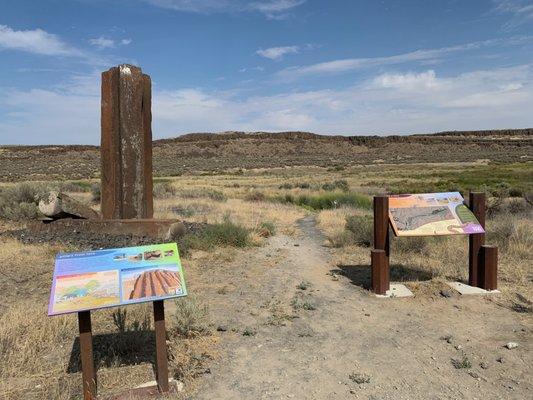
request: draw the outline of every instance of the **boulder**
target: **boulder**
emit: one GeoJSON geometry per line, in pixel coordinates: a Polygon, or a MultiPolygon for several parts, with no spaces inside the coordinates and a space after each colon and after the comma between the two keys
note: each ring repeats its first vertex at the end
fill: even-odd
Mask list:
{"type": "Polygon", "coordinates": [[[63,193],[51,191],[47,199],[44,199],[39,202],[39,209],[42,214],[49,218],[53,219],[53,220],[65,218],[84,219],[100,219],[100,214],[85,204],[74,199],[63,193]]]}

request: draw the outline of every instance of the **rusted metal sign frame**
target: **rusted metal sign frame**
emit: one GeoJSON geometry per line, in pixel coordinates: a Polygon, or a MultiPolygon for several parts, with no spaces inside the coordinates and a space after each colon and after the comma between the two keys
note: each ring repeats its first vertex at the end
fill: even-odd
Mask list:
{"type": "MultiPolygon", "coordinates": [[[[155,397],[169,393],[171,389],[169,382],[166,337],[164,305],[164,300],[158,300],[153,302],[156,354],[155,360],[156,378],[157,386],[144,388],[137,390],[133,390],[129,391],[129,395],[142,394],[145,396],[155,397]]],[[[83,390],[83,400],[97,400],[97,373],[94,361],[93,352],[91,316],[91,311],[78,312],[80,353],[82,370],[83,390]]]]}
{"type": "MultiPolygon", "coordinates": [[[[374,196],[373,208],[374,214],[374,248],[371,252],[371,281],[372,291],[383,296],[390,287],[390,255],[389,212],[389,196],[374,196]]],[[[477,233],[469,235],[469,285],[482,288],[486,290],[497,290],[497,246],[485,246],[485,233],[477,233]]],[[[469,192],[469,207],[481,225],[485,230],[486,208],[486,200],[485,193],[469,192]]]]}

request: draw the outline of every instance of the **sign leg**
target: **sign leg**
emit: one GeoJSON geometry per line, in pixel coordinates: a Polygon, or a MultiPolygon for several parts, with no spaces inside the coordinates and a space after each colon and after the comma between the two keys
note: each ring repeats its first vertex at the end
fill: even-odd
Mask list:
{"type": "Polygon", "coordinates": [[[482,245],[481,250],[480,284],[479,286],[486,290],[497,290],[497,268],[498,248],[495,246],[482,245]]]}
{"type": "MultiPolygon", "coordinates": [[[[470,286],[481,287],[482,285],[480,273],[481,255],[481,246],[485,244],[485,234],[469,234],[469,279],[468,283],[470,286]]],[[[480,193],[470,192],[469,199],[469,207],[483,228],[485,228],[485,215],[486,211],[485,206],[485,193],[480,193]]]]}
{"type": "Polygon", "coordinates": [[[371,277],[372,289],[375,294],[385,295],[387,290],[389,289],[389,280],[388,275],[386,269],[386,264],[385,262],[386,258],[384,250],[379,250],[375,249],[371,251],[371,277]]]}
{"type": "Polygon", "coordinates": [[[79,334],[80,353],[82,368],[83,390],[83,396],[84,400],[92,400],[96,399],[97,389],[96,375],[94,363],[92,337],[91,320],[90,311],[78,312],[79,334]]]}
{"type": "Polygon", "coordinates": [[[153,302],[156,346],[156,378],[159,390],[162,393],[169,392],[168,365],[167,357],[166,334],[164,308],[164,300],[158,300],[153,302]]]}
{"type": "Polygon", "coordinates": [[[373,205],[374,211],[374,250],[384,250],[384,255],[377,255],[374,257],[384,258],[379,262],[380,268],[380,286],[380,292],[376,291],[375,287],[373,288],[375,293],[382,294],[382,290],[386,291],[390,289],[390,274],[389,257],[390,253],[389,222],[389,200],[388,196],[375,196],[373,205]]]}

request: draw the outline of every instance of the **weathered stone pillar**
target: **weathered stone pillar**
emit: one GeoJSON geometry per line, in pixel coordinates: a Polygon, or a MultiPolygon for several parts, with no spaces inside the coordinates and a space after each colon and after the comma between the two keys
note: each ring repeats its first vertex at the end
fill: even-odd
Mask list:
{"type": "Polygon", "coordinates": [[[101,210],[103,219],[133,219],[153,217],[152,143],[151,120],[151,79],[138,67],[124,64],[102,73],[101,104],[101,210]]]}

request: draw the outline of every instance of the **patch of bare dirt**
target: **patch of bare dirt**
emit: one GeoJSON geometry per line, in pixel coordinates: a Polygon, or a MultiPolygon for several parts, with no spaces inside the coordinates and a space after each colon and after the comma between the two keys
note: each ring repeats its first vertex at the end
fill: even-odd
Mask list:
{"type": "Polygon", "coordinates": [[[270,238],[266,246],[242,254],[227,265],[218,264],[207,258],[190,270],[189,286],[191,293],[199,293],[208,301],[212,317],[221,337],[221,355],[199,382],[195,399],[447,399],[523,399],[529,397],[533,389],[530,367],[532,363],[532,317],[530,313],[514,312],[490,299],[440,292],[447,289],[439,282],[429,281],[410,285],[416,297],[404,299],[378,299],[349,277],[330,273],[334,268],[331,250],[322,246],[324,238],[315,227],[314,218],[310,216],[298,221],[299,234],[294,237],[278,236],[270,238]],[[517,342],[519,346],[510,350],[503,346],[509,342],[517,342]]]}

